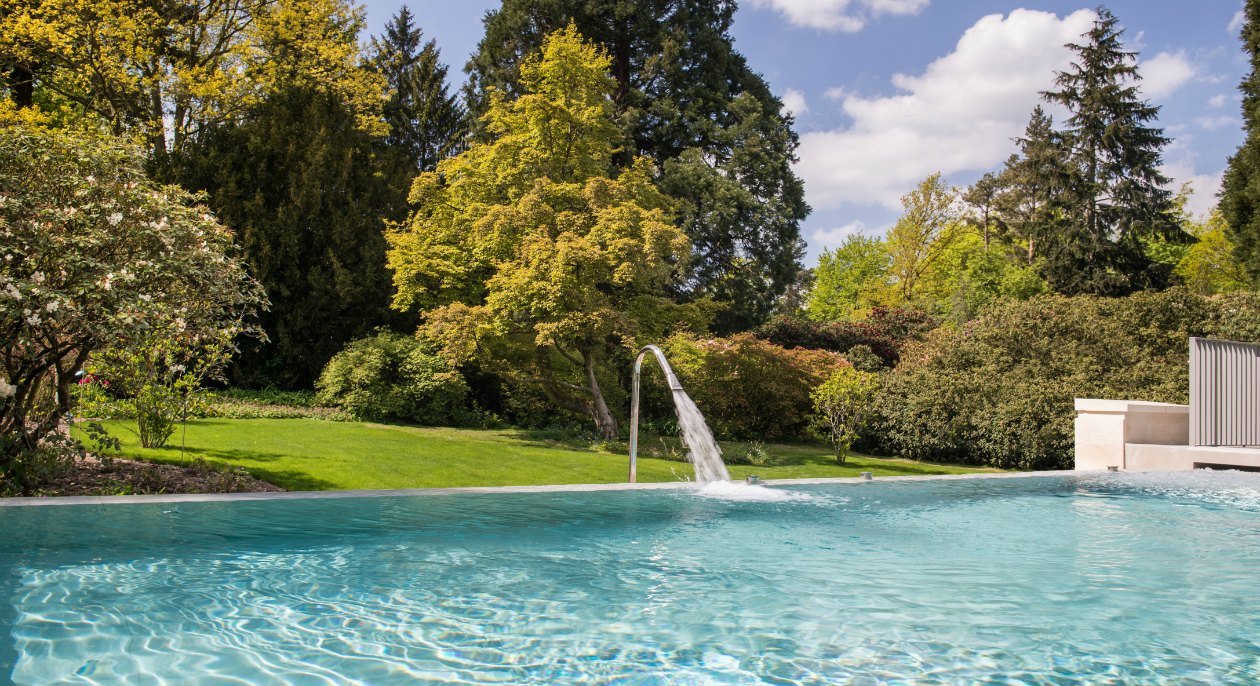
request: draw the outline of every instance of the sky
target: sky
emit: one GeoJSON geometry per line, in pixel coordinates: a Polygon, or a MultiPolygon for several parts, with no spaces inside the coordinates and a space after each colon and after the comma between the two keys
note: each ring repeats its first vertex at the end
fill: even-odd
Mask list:
{"type": "MultiPolygon", "coordinates": [[[[1064,45],[1089,29],[1096,3],[1055,1],[945,0],[742,0],[732,31],[735,46],[767,81],[792,115],[801,140],[796,167],[813,211],[802,227],[811,266],[820,252],[854,233],[881,235],[900,215],[899,199],[925,177],[939,171],[954,185],[967,186],[987,171],[997,170],[1016,147],[1012,139],[1021,134],[1041,91],[1051,87],[1055,71],[1066,68],[1072,55],[1064,45]]],[[[1127,48],[1138,52],[1142,96],[1161,107],[1159,123],[1173,142],[1164,150],[1164,172],[1174,179],[1174,188],[1190,181],[1195,191],[1190,207],[1197,214],[1212,208],[1226,162],[1243,139],[1237,86],[1248,66],[1237,37],[1241,21],[1241,0],[1113,0],[1106,5],[1124,26],[1127,48]]],[[[436,39],[454,82],[462,83],[464,64],[482,36],[482,16],[500,3],[481,0],[406,0],[428,38],[436,39]]],[[[366,0],[368,31],[376,34],[404,0],[366,0]]],[[[1047,106],[1058,121],[1063,112],[1047,106]]]]}

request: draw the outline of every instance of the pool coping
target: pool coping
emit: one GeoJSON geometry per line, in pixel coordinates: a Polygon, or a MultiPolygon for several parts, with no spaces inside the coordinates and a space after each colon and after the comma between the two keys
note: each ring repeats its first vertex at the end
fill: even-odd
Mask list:
{"type": "MultiPolygon", "coordinates": [[[[648,490],[673,490],[694,488],[694,482],[678,481],[674,482],[537,485],[484,487],[432,487],[428,488],[224,493],[96,496],[68,496],[0,498],[0,507],[17,507],[71,505],[111,505],[157,503],[216,502],[381,497],[395,497],[476,494],[580,492],[648,490]]],[[[769,479],[759,482],[767,486],[817,485],[848,485],[893,482],[941,480],[992,479],[1082,475],[1093,472],[1065,470],[924,475],[883,476],[866,479],[859,477],[769,479]]]]}

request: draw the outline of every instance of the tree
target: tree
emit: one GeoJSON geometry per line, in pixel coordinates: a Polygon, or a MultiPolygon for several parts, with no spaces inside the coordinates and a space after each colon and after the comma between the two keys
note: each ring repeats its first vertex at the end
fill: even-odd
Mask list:
{"type": "Polygon", "coordinates": [[[814,273],[814,283],[807,300],[806,313],[809,318],[816,321],[848,320],[858,317],[874,307],[887,303],[889,296],[889,253],[883,240],[859,235],[850,235],[835,250],[824,250],[814,273]]]}
{"type": "Polygon", "coordinates": [[[963,195],[963,199],[976,214],[968,219],[980,229],[985,250],[989,249],[991,242],[991,235],[994,231],[995,225],[1000,225],[1001,219],[999,207],[1004,181],[1002,177],[993,173],[986,173],[969,188],[963,195]]]}
{"type": "Polygon", "coordinates": [[[262,291],[235,257],[231,233],[182,189],[151,183],[143,174],[143,157],[132,147],[109,138],[76,136],[32,128],[0,126],[0,253],[0,461],[0,478],[28,492],[33,485],[22,469],[22,458],[56,432],[68,411],[74,379],[89,357],[106,348],[126,350],[157,337],[225,352],[235,336],[259,333],[250,317],[266,304],[262,291]]]}
{"type": "Polygon", "coordinates": [[[384,35],[371,42],[372,64],[384,77],[389,89],[389,97],[383,108],[384,118],[391,130],[382,140],[387,149],[401,152],[408,183],[417,172],[433,170],[439,161],[458,151],[463,142],[465,113],[456,96],[448,94],[446,82],[447,68],[440,60],[440,53],[434,40],[423,42],[423,32],[415,25],[409,8],[403,5],[386,26],[384,35]]]}
{"type": "Polygon", "coordinates": [[[1242,263],[1251,282],[1260,287],[1260,0],[1247,0],[1244,5],[1245,20],[1240,37],[1251,62],[1251,69],[1238,88],[1242,93],[1242,109],[1246,139],[1230,159],[1223,180],[1220,207],[1228,226],[1228,237],[1235,243],[1237,258],[1242,263]]]}
{"type": "Polygon", "coordinates": [[[1068,294],[1083,293],[1122,295],[1143,287],[1163,285],[1141,250],[1141,238],[1154,235],[1176,238],[1181,232],[1168,216],[1171,193],[1165,187],[1170,180],[1160,171],[1162,149],[1170,142],[1161,129],[1149,126],[1157,117],[1160,109],[1139,98],[1136,53],[1124,50],[1118,20],[1105,8],[1099,8],[1097,17],[1083,44],[1067,44],[1077,55],[1069,70],[1056,74],[1057,89],[1042,93],[1045,100],[1062,105],[1071,113],[1061,134],[1069,170],[1066,219],[1044,250],[1046,278],[1057,291],[1068,294]]]}
{"type": "Polygon", "coordinates": [[[822,384],[811,393],[815,414],[814,420],[816,428],[828,438],[834,448],[837,465],[843,465],[853,444],[860,436],[859,432],[867,417],[870,405],[879,387],[879,377],[877,373],[858,371],[849,365],[837,370],[822,384]]]}
{"type": "Polygon", "coordinates": [[[614,159],[623,168],[638,154],[655,161],[661,188],[675,199],[673,219],[685,230],[693,246],[688,279],[677,287],[674,299],[683,302],[709,297],[724,305],[715,324],[721,332],[745,329],[764,320],[797,277],[803,248],[798,226],[808,213],[801,182],[791,170],[798,141],[781,103],[735,49],[729,32],[736,3],[693,0],[507,0],[499,9],[486,14],[486,35],[469,63],[468,99],[474,112],[483,111],[492,89],[511,97],[520,92],[517,64],[522,57],[536,51],[546,33],[574,22],[581,34],[607,49],[615,82],[613,98],[617,120],[626,137],[626,146],[614,159]]]}
{"type": "Polygon", "coordinates": [[[408,221],[389,232],[389,264],[394,269],[395,308],[422,310],[426,337],[443,344],[446,356],[459,360],[475,357],[536,382],[557,406],[591,417],[602,435],[615,438],[619,430],[600,383],[608,350],[635,346],[645,334],[660,336],[683,320],[700,321],[699,307],[676,307],[667,298],[667,289],[690,251],[685,234],[668,221],[668,200],[653,186],[651,161],[638,157],[615,178],[609,174],[620,137],[614,118],[609,58],[570,26],[546,38],[540,54],[527,58],[520,67],[521,92],[513,101],[492,91],[482,123],[489,138],[416,178],[411,197],[415,209],[408,221]]]}
{"type": "Polygon", "coordinates": [[[1015,139],[1020,152],[1008,160],[1000,176],[1002,189],[997,199],[998,208],[1012,240],[1022,242],[1027,264],[1032,265],[1038,254],[1039,243],[1060,232],[1061,225],[1067,214],[1064,197],[1070,176],[1062,141],[1053,126],[1053,119],[1038,105],[1033,109],[1023,137],[1015,139]]]}
{"type": "Polygon", "coordinates": [[[1198,240],[1188,247],[1174,269],[1175,274],[1191,292],[1206,295],[1246,290],[1250,284],[1244,265],[1237,258],[1238,252],[1237,247],[1230,238],[1229,226],[1220,210],[1214,210],[1202,221],[1192,221],[1187,230],[1198,240]]]}
{"type": "Polygon", "coordinates": [[[168,150],[178,150],[209,126],[229,122],[270,94],[303,80],[306,85],[319,84],[337,93],[366,131],[383,132],[380,112],[382,87],[376,76],[361,67],[357,37],[364,17],[344,0],[205,0],[195,3],[166,3],[135,0],[16,0],[0,12],[0,61],[9,71],[9,94],[16,106],[29,108],[46,102],[60,102],[96,118],[117,133],[134,135],[148,144],[152,160],[161,161],[168,150]]]}
{"type": "Polygon", "coordinates": [[[270,339],[264,344],[246,346],[232,367],[232,380],[241,385],[309,388],[329,359],[348,342],[389,321],[390,278],[386,268],[383,216],[402,216],[406,210],[401,190],[391,186],[381,173],[375,139],[358,128],[356,118],[333,92],[296,87],[266,98],[244,121],[215,129],[177,158],[172,175],[188,188],[207,191],[209,203],[221,219],[239,232],[245,259],[271,298],[272,308],[259,319],[270,339]]]}
{"type": "Polygon", "coordinates": [[[887,239],[887,248],[890,258],[889,274],[893,279],[901,302],[914,302],[921,280],[946,251],[957,235],[951,228],[959,223],[958,195],[955,189],[947,185],[939,172],[920,182],[919,187],[902,197],[904,213],[889,232],[887,239]]]}

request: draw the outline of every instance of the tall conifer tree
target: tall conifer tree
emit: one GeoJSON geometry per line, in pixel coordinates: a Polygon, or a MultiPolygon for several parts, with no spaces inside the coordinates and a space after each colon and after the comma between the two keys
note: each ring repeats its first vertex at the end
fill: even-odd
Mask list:
{"type": "Polygon", "coordinates": [[[1151,126],[1160,110],[1139,97],[1136,53],[1124,49],[1119,21],[1105,8],[1100,7],[1093,27],[1084,36],[1084,43],[1067,45],[1077,54],[1073,65],[1055,78],[1057,89],[1043,93],[1046,100],[1062,105],[1070,112],[1061,135],[1070,174],[1067,196],[1067,219],[1045,247],[1045,277],[1055,290],[1068,294],[1087,293],[1122,295],[1144,287],[1163,285],[1143,252],[1142,239],[1156,235],[1175,238],[1182,233],[1169,216],[1171,193],[1166,187],[1170,180],[1159,171],[1162,150],[1169,142],[1162,129],[1151,126]]]}
{"type": "Polygon", "coordinates": [[[462,145],[466,126],[463,108],[456,96],[449,93],[446,81],[448,69],[440,60],[440,52],[434,40],[424,42],[422,30],[415,24],[411,11],[404,4],[386,26],[384,35],[373,39],[371,45],[372,63],[385,77],[391,93],[384,106],[384,117],[391,131],[382,141],[387,147],[401,154],[412,175],[435,168],[437,162],[458,151],[462,145]]]}
{"type": "Polygon", "coordinates": [[[1237,258],[1243,265],[1253,284],[1260,286],[1260,0],[1247,0],[1244,7],[1245,19],[1241,34],[1242,42],[1251,62],[1251,69],[1240,85],[1246,139],[1230,161],[1224,177],[1220,208],[1228,224],[1228,232],[1236,247],[1237,258]]]}

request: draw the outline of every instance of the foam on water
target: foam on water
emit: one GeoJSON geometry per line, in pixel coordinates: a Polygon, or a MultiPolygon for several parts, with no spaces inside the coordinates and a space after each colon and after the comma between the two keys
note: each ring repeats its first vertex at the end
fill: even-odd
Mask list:
{"type": "Polygon", "coordinates": [[[750,502],[768,502],[807,501],[815,498],[811,494],[800,492],[747,484],[743,482],[725,481],[714,481],[700,486],[696,492],[700,496],[713,499],[750,502]]]}

